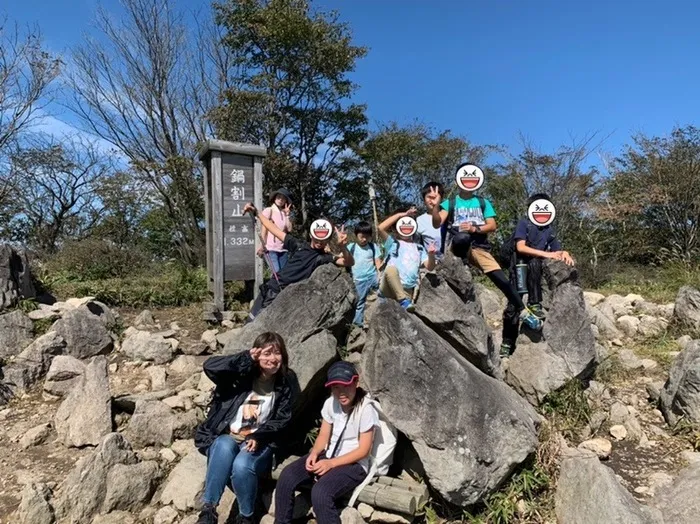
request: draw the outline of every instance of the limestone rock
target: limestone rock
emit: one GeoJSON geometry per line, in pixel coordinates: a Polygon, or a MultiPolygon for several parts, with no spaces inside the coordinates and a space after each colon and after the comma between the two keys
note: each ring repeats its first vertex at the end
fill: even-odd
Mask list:
{"type": "MultiPolygon", "coordinates": [[[[33,331],[33,323],[25,314],[18,310],[0,315],[0,358],[7,358],[19,354],[25,347],[31,343],[33,331]]],[[[2,246],[0,246],[0,261],[2,254],[2,246]]],[[[0,286],[3,284],[0,278],[0,286]]],[[[0,273],[2,269],[0,265],[0,273]]]]}
{"type": "Polygon", "coordinates": [[[60,320],[55,323],[52,329],[66,341],[66,347],[65,354],[81,359],[112,352],[114,342],[102,320],[85,308],[76,308],[65,312],[60,320]]]}
{"type": "Polygon", "coordinates": [[[672,426],[676,424],[681,416],[695,423],[700,423],[700,340],[696,340],[689,343],[683,351],[677,356],[672,365],[668,379],[661,392],[660,407],[667,422],[672,426]]]}
{"type": "Polygon", "coordinates": [[[536,430],[539,417],[531,407],[505,384],[482,373],[439,336],[392,300],[378,306],[376,314],[370,322],[367,343],[362,355],[362,366],[367,387],[379,400],[386,415],[398,429],[408,437],[420,458],[431,485],[447,500],[458,505],[472,504],[497,489],[510,474],[535,448],[537,443],[536,430]]]}
{"type": "Polygon", "coordinates": [[[122,352],[132,360],[141,361],[151,361],[157,364],[164,364],[172,360],[174,351],[171,343],[162,336],[145,331],[140,331],[136,330],[127,335],[122,344],[122,352]]]}
{"type": "Polygon", "coordinates": [[[79,382],[85,371],[85,364],[74,357],[66,355],[59,355],[53,359],[45,380],[43,388],[47,393],[58,396],[66,396],[79,382]]]}
{"type": "Polygon", "coordinates": [[[17,522],[20,524],[54,524],[55,520],[54,511],[49,501],[51,493],[47,485],[31,482],[26,484],[22,493],[21,503],[17,512],[17,522]]]}
{"type": "Polygon", "coordinates": [[[680,288],[675,304],[674,311],[674,318],[678,323],[687,327],[697,332],[700,332],[700,290],[687,286],[680,288]]]}
{"type": "Polygon", "coordinates": [[[192,437],[194,429],[198,422],[196,416],[193,412],[179,413],[174,412],[171,408],[161,401],[138,401],[125,433],[135,448],[142,448],[153,445],[164,446],[169,446],[175,439],[192,437]]]}
{"type": "Polygon", "coordinates": [[[100,444],[104,436],[110,433],[112,429],[111,404],[111,397],[108,378],[107,361],[103,355],[93,358],[87,366],[80,381],[61,404],[55,416],[55,425],[59,440],[67,446],[78,447],[100,444]]]}
{"type": "Polygon", "coordinates": [[[590,451],[596,454],[600,460],[604,460],[610,457],[612,450],[612,445],[610,441],[604,438],[595,438],[590,440],[585,441],[578,445],[578,449],[590,451]]]}
{"type": "Polygon", "coordinates": [[[193,509],[199,509],[201,494],[204,488],[204,480],[206,472],[206,457],[197,451],[192,451],[182,459],[180,463],[174,468],[168,477],[163,491],[160,497],[160,503],[166,505],[171,504],[180,511],[185,511],[193,509]]]}

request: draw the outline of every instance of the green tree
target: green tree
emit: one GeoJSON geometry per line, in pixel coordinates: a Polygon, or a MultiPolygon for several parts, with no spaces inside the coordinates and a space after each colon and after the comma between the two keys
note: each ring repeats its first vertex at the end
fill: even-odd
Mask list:
{"type": "Polygon", "coordinates": [[[603,215],[612,225],[622,252],[625,258],[647,261],[672,259],[692,263],[700,259],[700,130],[693,126],[675,128],[669,136],[659,137],[635,136],[632,143],[616,161],[611,180],[607,184],[607,200],[605,208],[601,209],[603,215]]]}
{"type": "Polygon", "coordinates": [[[337,12],[311,11],[308,0],[231,0],[215,5],[218,21],[225,31],[223,42],[231,57],[229,88],[223,93],[223,104],[212,113],[218,135],[228,140],[258,143],[267,146],[268,154],[264,167],[266,193],[278,186],[286,186],[294,193],[298,209],[297,222],[307,224],[314,215],[322,212],[331,196],[337,201],[344,197],[337,192],[343,186],[342,171],[337,168],[342,154],[365,136],[365,106],[349,103],[356,87],[346,76],[354,69],[356,61],[365,55],[366,49],[352,44],[350,31],[345,24],[339,22],[337,12]]]}

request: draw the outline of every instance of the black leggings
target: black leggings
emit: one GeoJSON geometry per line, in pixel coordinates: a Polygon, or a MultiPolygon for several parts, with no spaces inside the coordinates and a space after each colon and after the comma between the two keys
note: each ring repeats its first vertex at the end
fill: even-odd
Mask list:
{"type": "MultiPolygon", "coordinates": [[[[524,309],[524,305],[517,291],[517,281],[514,267],[510,272],[510,285],[518,297],[520,304],[513,304],[510,300],[503,314],[503,326],[502,335],[503,341],[514,345],[517,338],[520,325],[520,312],[524,309]]],[[[528,265],[527,275],[528,305],[541,304],[542,296],[541,278],[542,274],[542,259],[536,257],[528,258],[524,259],[528,265]]]]}

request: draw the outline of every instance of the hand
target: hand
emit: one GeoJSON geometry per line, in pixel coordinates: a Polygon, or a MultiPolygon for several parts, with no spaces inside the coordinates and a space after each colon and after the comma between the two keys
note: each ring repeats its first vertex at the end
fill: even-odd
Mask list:
{"type": "Polygon", "coordinates": [[[342,247],[346,246],[347,244],[348,237],[346,232],[345,231],[345,226],[343,225],[337,232],[337,240],[338,244],[342,247]]]}
{"type": "Polygon", "coordinates": [[[258,361],[263,350],[262,348],[253,347],[250,351],[251,358],[256,362],[258,361]]]}
{"type": "Polygon", "coordinates": [[[244,215],[249,212],[253,217],[257,216],[257,210],[253,204],[251,203],[247,203],[244,207],[243,215],[244,215]]]}
{"type": "Polygon", "coordinates": [[[266,252],[266,248],[263,246],[261,246],[256,250],[257,256],[262,257],[266,252]]]}
{"type": "Polygon", "coordinates": [[[307,458],[306,462],[305,463],[306,470],[310,472],[314,471],[314,470],[318,456],[318,454],[313,452],[311,452],[307,458]]]}
{"type": "Polygon", "coordinates": [[[418,214],[417,207],[413,206],[407,210],[404,214],[404,216],[409,216],[413,217],[417,216],[417,212],[418,214]]]}
{"type": "Polygon", "coordinates": [[[257,441],[254,439],[248,439],[245,444],[245,448],[248,452],[252,452],[251,453],[256,451],[258,446],[257,441]]]}
{"type": "Polygon", "coordinates": [[[471,222],[468,222],[460,224],[459,229],[460,232],[475,233],[476,229],[473,223],[471,222]]]}
{"type": "Polygon", "coordinates": [[[427,251],[429,256],[434,256],[437,254],[438,250],[437,246],[435,242],[432,242],[429,246],[427,251]]]}
{"type": "Polygon", "coordinates": [[[317,476],[322,476],[330,471],[335,465],[332,460],[327,459],[323,459],[315,463],[315,465],[312,470],[317,476]]]}
{"type": "Polygon", "coordinates": [[[575,266],[575,262],[568,252],[564,251],[562,252],[561,253],[561,258],[560,260],[564,261],[567,265],[571,266],[575,266]]]}
{"type": "Polygon", "coordinates": [[[440,194],[437,186],[432,186],[429,188],[428,199],[433,205],[438,206],[441,202],[442,198],[440,194]]]}
{"type": "Polygon", "coordinates": [[[283,213],[288,216],[291,213],[292,205],[291,203],[287,203],[284,207],[283,209],[283,213]]]}

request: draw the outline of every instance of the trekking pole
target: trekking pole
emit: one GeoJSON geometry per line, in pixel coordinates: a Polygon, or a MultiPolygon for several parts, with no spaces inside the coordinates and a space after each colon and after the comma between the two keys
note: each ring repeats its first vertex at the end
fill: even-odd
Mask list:
{"type": "Polygon", "coordinates": [[[260,231],[258,230],[257,226],[257,222],[254,216],[251,215],[251,220],[252,218],[254,228],[261,242],[261,246],[263,250],[264,256],[273,275],[273,276],[279,285],[279,279],[277,274],[271,261],[271,258],[265,247],[265,242],[260,231]]]}
{"type": "Polygon", "coordinates": [[[378,237],[378,217],[376,203],[376,192],[374,187],[374,183],[372,178],[370,178],[368,185],[370,199],[372,206],[373,210],[374,232],[374,238],[377,239],[378,237]]]}

